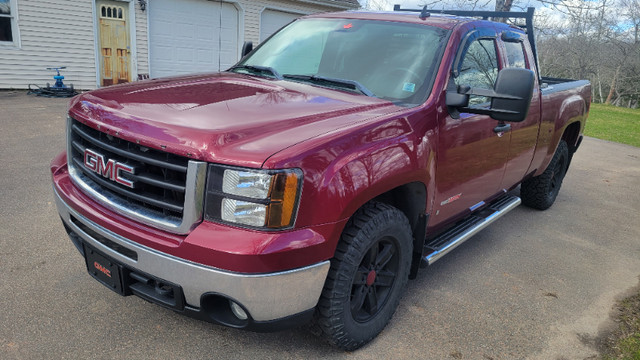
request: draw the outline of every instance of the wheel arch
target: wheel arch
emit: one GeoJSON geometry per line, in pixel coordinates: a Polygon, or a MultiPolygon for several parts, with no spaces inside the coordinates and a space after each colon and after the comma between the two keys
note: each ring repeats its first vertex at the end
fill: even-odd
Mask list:
{"type": "Polygon", "coordinates": [[[412,182],[394,188],[373,198],[371,201],[381,202],[399,209],[407,218],[411,227],[413,239],[413,255],[410,273],[410,279],[415,278],[421,261],[423,248],[426,235],[426,227],[428,220],[428,215],[426,214],[427,194],[427,189],[424,183],[420,182],[412,182]]]}
{"type": "Polygon", "coordinates": [[[568,125],[562,135],[561,139],[567,143],[569,150],[569,159],[571,160],[572,156],[575,152],[579,146],[582,140],[581,128],[581,124],[578,120],[568,125]]]}
{"type": "Polygon", "coordinates": [[[556,151],[561,140],[565,141],[569,147],[569,154],[572,155],[579,145],[581,140],[588,109],[588,105],[581,96],[574,94],[565,98],[557,109],[557,113],[554,118],[555,129],[550,139],[538,144],[537,146],[546,147],[546,153],[541,161],[534,166],[535,171],[531,176],[538,176],[544,172],[556,151]]]}

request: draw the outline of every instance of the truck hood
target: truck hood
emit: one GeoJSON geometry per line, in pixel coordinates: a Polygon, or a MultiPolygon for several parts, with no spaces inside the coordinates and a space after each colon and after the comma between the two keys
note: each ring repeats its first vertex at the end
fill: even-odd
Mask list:
{"type": "Polygon", "coordinates": [[[163,150],[201,160],[241,166],[260,167],[272,154],[306,140],[348,125],[402,109],[390,102],[376,98],[288,81],[278,81],[231,73],[218,73],[206,75],[166,78],[108,87],[82,94],[72,100],[69,113],[71,117],[103,131],[141,145],[163,150]]]}

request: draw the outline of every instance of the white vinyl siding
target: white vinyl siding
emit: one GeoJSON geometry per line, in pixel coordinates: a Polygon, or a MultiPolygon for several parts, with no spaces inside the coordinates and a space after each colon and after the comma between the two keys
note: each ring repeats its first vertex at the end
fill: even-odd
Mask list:
{"type": "MultiPolygon", "coordinates": [[[[19,40],[13,44],[0,44],[0,88],[26,89],[30,83],[42,86],[54,82],[53,78],[54,72],[45,68],[50,67],[67,66],[62,72],[65,84],[72,84],[79,89],[93,89],[97,87],[98,77],[96,63],[96,30],[93,9],[96,0],[8,0],[16,11],[15,18],[17,31],[12,35],[19,40]]],[[[233,5],[240,13],[237,24],[228,25],[225,21],[223,38],[227,41],[235,41],[239,49],[244,41],[251,41],[256,45],[260,42],[261,18],[264,11],[274,10],[294,14],[305,14],[343,10],[345,7],[326,5],[323,1],[297,0],[228,0],[225,4],[233,5]],[[228,37],[230,32],[236,31],[237,36],[228,37]]],[[[135,54],[132,54],[132,80],[136,81],[136,74],[148,74],[154,71],[149,63],[150,55],[150,43],[154,39],[149,32],[148,25],[153,19],[150,15],[151,8],[158,3],[167,0],[146,0],[147,8],[143,13],[137,0],[123,1],[135,15],[131,27],[132,44],[135,40],[135,54]]],[[[238,60],[239,52],[234,45],[235,56],[227,54],[221,62],[222,68],[238,60]]],[[[191,0],[171,0],[184,8],[188,8],[191,0]]],[[[211,3],[221,3],[217,1],[198,0],[211,3]]]]}
{"type": "Polygon", "coordinates": [[[238,1],[245,11],[245,25],[244,40],[253,42],[254,46],[260,43],[260,22],[262,13],[266,10],[277,10],[284,11],[296,14],[309,14],[321,12],[328,12],[344,10],[343,8],[339,8],[315,4],[311,2],[279,0],[275,1],[261,0],[248,1],[244,0],[238,1]]]}
{"type": "Polygon", "coordinates": [[[76,88],[95,88],[96,83],[95,51],[92,12],[92,3],[87,1],[26,0],[19,1],[18,13],[21,48],[12,48],[0,47],[0,88],[27,88],[28,84],[35,84],[42,86],[54,82],[53,77],[54,73],[46,68],[64,66],[68,68],[62,71],[65,78],[65,84],[73,83],[76,88]]]}
{"type": "MultiPolygon", "coordinates": [[[[135,11],[135,33],[137,56],[133,57],[132,68],[137,68],[137,74],[149,74],[149,62],[148,39],[147,16],[148,7],[143,13],[138,3],[134,4],[135,11]]],[[[131,29],[132,33],[134,33],[134,29],[131,29]]],[[[136,81],[134,77],[133,81],[136,81]]]]}
{"type": "Polygon", "coordinates": [[[278,10],[270,9],[266,9],[261,13],[260,24],[260,40],[261,42],[267,39],[271,35],[281,28],[304,14],[297,14],[278,10]]]}
{"type": "MultiPolygon", "coordinates": [[[[54,83],[54,72],[45,68],[67,66],[61,73],[65,76],[64,83],[79,89],[93,89],[97,87],[97,77],[94,15],[93,12],[94,0],[18,0],[18,24],[20,36],[20,47],[0,46],[0,88],[26,89],[29,84],[43,86],[54,83]]],[[[132,57],[132,67],[140,72],[148,72],[146,24],[146,13],[141,12],[135,0],[136,18],[136,33],[138,55],[132,57]]],[[[123,6],[129,7],[129,2],[123,1],[123,6]]]]}

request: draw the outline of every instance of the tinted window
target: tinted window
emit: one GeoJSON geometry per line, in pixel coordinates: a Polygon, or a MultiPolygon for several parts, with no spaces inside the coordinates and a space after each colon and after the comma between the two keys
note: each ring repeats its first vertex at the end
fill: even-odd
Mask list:
{"type": "MultiPolygon", "coordinates": [[[[459,70],[459,74],[454,80],[457,85],[467,85],[473,88],[493,89],[497,77],[498,69],[497,56],[494,39],[478,39],[471,43],[463,56],[459,70]]],[[[489,101],[488,97],[470,96],[470,104],[475,105],[489,101]]]]}
{"type": "Polygon", "coordinates": [[[504,42],[507,54],[508,66],[511,67],[526,68],[526,64],[525,59],[523,47],[521,42],[504,42]]]}
{"type": "Polygon", "coordinates": [[[422,103],[429,94],[433,78],[436,73],[448,32],[441,29],[429,26],[395,22],[348,19],[305,19],[296,21],[277,33],[240,64],[266,66],[273,68],[283,75],[303,75],[356,81],[366,87],[377,97],[390,100],[403,105],[412,105],[422,103]]]}

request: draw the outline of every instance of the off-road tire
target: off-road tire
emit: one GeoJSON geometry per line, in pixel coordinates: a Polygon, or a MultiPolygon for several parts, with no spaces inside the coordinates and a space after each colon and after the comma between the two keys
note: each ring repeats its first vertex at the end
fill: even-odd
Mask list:
{"type": "Polygon", "coordinates": [[[349,351],[357,349],[370,341],[381,332],[390,320],[396,309],[407,283],[412,255],[412,232],[406,216],[399,210],[391,206],[381,203],[372,202],[366,205],[357,212],[346,225],[333,258],[325,285],[314,316],[315,325],[320,328],[322,334],[329,342],[338,347],[349,351]]]}
{"type": "Polygon", "coordinates": [[[565,141],[561,140],[551,161],[544,172],[540,175],[527,180],[522,183],[520,193],[523,204],[536,209],[543,210],[548,209],[555,201],[561,186],[569,164],[569,154],[568,147],[565,141]]]}

